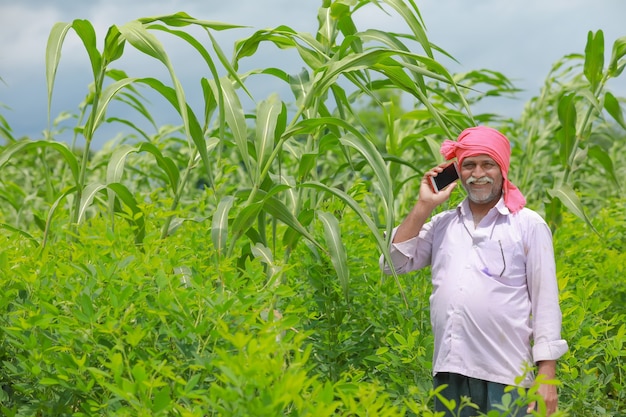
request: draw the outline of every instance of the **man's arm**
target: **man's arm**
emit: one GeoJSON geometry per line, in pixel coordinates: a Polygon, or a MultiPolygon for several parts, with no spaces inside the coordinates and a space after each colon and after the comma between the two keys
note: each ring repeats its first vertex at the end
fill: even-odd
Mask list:
{"type": "MultiPolygon", "coordinates": [[[[533,356],[538,368],[538,374],[549,380],[555,379],[557,359],[563,355],[568,349],[567,342],[561,338],[561,324],[562,316],[559,304],[559,294],[552,238],[549,227],[543,221],[530,227],[530,242],[527,259],[527,268],[529,292],[531,299],[534,337],[533,356]]],[[[541,384],[538,392],[543,398],[547,408],[547,416],[557,411],[558,403],[557,385],[541,384]]]]}

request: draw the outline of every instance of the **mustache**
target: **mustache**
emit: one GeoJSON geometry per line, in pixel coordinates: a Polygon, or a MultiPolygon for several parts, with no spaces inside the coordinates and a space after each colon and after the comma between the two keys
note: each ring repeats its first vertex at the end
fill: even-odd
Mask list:
{"type": "Polygon", "coordinates": [[[476,182],[479,182],[493,184],[494,180],[493,179],[488,177],[484,177],[478,178],[471,176],[466,181],[466,182],[468,185],[472,184],[476,182]]]}

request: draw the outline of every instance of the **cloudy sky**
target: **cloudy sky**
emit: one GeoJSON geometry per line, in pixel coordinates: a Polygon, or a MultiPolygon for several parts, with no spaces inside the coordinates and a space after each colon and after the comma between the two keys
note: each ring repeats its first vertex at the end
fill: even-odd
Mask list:
{"type": "MultiPolygon", "coordinates": [[[[583,52],[588,31],[602,29],[605,36],[607,60],[614,40],[626,35],[626,0],[415,0],[425,22],[429,39],[456,58],[460,64],[437,57],[452,72],[485,68],[502,72],[525,91],[518,99],[497,103],[492,111],[515,117],[519,115],[526,100],[537,94],[552,64],[566,54],[583,52]]],[[[0,107],[0,112],[11,126],[15,137],[28,136],[37,140],[47,125],[47,102],[44,66],[46,42],[51,28],[56,22],[69,22],[76,18],[87,19],[94,25],[100,43],[111,25],[121,25],[136,18],[184,11],[199,19],[245,25],[251,28],[219,33],[219,43],[226,52],[230,53],[234,41],[245,37],[257,30],[285,24],[298,31],[314,32],[317,28],[316,14],[322,0],[18,0],[0,0],[0,107]]],[[[52,110],[53,117],[64,111],[74,112],[85,96],[90,79],[89,63],[84,49],[76,36],[68,35],[57,75],[52,110]]],[[[373,28],[398,32],[401,27],[396,16],[387,16],[374,7],[360,10],[355,19],[359,29],[373,28]]],[[[196,86],[200,76],[186,54],[197,54],[165,44],[180,77],[192,79],[196,86]]],[[[167,81],[167,76],[158,73],[157,64],[131,56],[121,69],[134,76],[155,76],[167,81]]],[[[254,67],[269,67],[278,59],[289,59],[284,53],[269,49],[266,53],[255,55],[254,67]]],[[[626,75],[612,85],[614,93],[626,97],[626,75]]],[[[271,92],[271,86],[261,85],[253,92],[260,101],[271,92]]],[[[282,62],[278,67],[298,72],[298,63],[282,62]]],[[[176,123],[163,114],[163,123],[176,123]]]]}

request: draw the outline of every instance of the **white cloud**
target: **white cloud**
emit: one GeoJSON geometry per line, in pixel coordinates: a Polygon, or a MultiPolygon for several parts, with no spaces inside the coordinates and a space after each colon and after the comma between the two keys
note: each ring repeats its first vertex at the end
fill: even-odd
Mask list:
{"type": "MultiPolygon", "coordinates": [[[[40,66],[45,56],[45,47],[50,30],[54,23],[60,20],[61,15],[54,7],[45,7],[38,9],[36,13],[24,3],[7,4],[3,5],[0,11],[0,73],[29,70],[34,67],[40,66]]],[[[68,45],[70,48],[77,45],[68,45]]]]}

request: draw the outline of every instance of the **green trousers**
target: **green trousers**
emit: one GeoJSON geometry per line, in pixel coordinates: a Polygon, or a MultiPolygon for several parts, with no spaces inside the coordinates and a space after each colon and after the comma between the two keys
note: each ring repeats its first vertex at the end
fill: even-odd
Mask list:
{"type": "MultiPolygon", "coordinates": [[[[454,410],[449,410],[439,399],[435,397],[435,411],[440,412],[445,412],[445,417],[470,417],[479,416],[487,413],[492,410],[500,410],[493,405],[502,405],[502,397],[505,393],[506,385],[468,377],[455,373],[443,373],[437,373],[434,377],[434,388],[445,385],[447,386],[441,391],[442,396],[447,399],[455,401],[456,407],[454,410]],[[459,404],[460,406],[462,396],[470,398],[471,402],[479,407],[478,409],[470,406],[466,406],[461,409],[459,414],[459,404]]],[[[512,417],[522,417],[526,415],[526,406],[519,407],[513,406],[511,413],[506,415],[512,417]]],[[[509,391],[513,403],[519,396],[517,390],[509,391]]]]}

